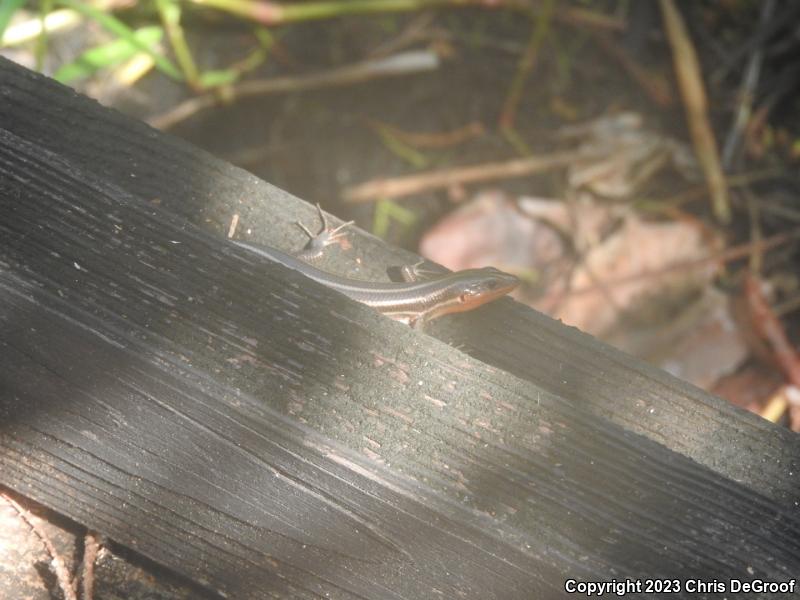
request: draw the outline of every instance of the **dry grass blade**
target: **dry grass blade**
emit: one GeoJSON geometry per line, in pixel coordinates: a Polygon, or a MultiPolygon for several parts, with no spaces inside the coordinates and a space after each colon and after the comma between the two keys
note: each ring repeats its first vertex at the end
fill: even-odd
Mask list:
{"type": "Polygon", "coordinates": [[[703,168],[710,193],[714,215],[722,223],[730,223],[731,215],[727,186],[721,166],[716,142],[707,115],[707,102],[698,59],[682,18],[675,5],[673,0],[659,0],[668,36],[671,46],[676,73],[687,116],[696,154],[703,168]]]}
{"type": "Polygon", "coordinates": [[[523,176],[565,167],[574,161],[588,156],[585,151],[558,152],[550,155],[540,155],[496,163],[490,163],[442,170],[401,177],[377,179],[346,189],[342,195],[348,202],[368,202],[379,198],[390,199],[427,191],[478,182],[523,176]]]}
{"type": "MultiPolygon", "coordinates": [[[[427,51],[409,51],[373,60],[370,60],[308,75],[277,77],[261,80],[249,80],[234,84],[224,89],[223,94],[226,103],[250,97],[280,93],[294,92],[360,83],[375,78],[400,76],[435,70],[440,66],[437,54],[427,51]]],[[[164,130],[169,129],[201,111],[215,106],[220,103],[219,93],[215,92],[185,100],[165,113],[151,118],[147,121],[152,127],[164,130]]]]}

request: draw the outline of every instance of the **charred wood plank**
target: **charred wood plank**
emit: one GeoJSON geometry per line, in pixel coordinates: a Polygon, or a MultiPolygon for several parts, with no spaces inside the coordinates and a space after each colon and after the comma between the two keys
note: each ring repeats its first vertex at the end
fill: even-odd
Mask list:
{"type": "MultiPolygon", "coordinates": [[[[481,332],[483,348],[511,344],[500,356],[536,345],[535,365],[550,350],[550,370],[572,375],[574,388],[597,384],[608,393],[642,379],[639,397],[677,401],[669,421],[693,440],[703,425],[686,417],[710,412],[720,430],[763,429],[775,434],[762,447],[787,460],[778,467],[737,439],[723,453],[703,452],[712,469],[585,408],[590,388],[577,395],[556,396],[530,372],[521,378],[385,318],[277,265],[264,264],[227,242],[216,228],[246,191],[261,195],[289,221],[294,199],[175,140],[163,137],[3,62],[0,86],[5,99],[0,114],[0,482],[19,491],[216,590],[236,598],[524,598],[561,596],[565,579],[731,577],[787,580],[800,568],[800,517],[786,499],[797,496],[796,475],[785,471],[798,446],[780,433],[717,403],[631,360],[508,301],[440,329],[481,332]],[[731,476],[739,460],[785,480],[758,491],[759,474],[742,483],[731,476]],[[90,153],[53,140],[70,132],[95,146],[90,153]],[[49,136],[33,121],[37,111],[54,119],[49,136]],[[552,337],[519,326],[542,322],[552,337]]],[[[264,234],[280,239],[284,227],[272,225],[264,234]]]]}

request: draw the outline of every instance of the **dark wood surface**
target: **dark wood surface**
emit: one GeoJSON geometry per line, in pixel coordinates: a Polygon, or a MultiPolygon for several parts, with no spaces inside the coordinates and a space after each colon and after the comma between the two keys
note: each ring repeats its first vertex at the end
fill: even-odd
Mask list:
{"type": "MultiPolygon", "coordinates": [[[[456,345],[469,354],[578,404],[584,409],[664,445],[791,508],[800,504],[800,441],[796,435],[749,414],[545,316],[508,300],[475,313],[441,319],[427,333],[456,345]]],[[[224,237],[234,212],[241,215],[240,230],[253,230],[248,239],[294,250],[303,243],[293,222],[298,218],[314,224],[314,210],[295,197],[192,146],[111,111],[61,85],[5,61],[0,64],[0,126],[117,185],[134,196],[176,214],[208,233],[224,237]]],[[[387,246],[364,232],[353,230],[354,251],[333,256],[328,266],[348,274],[377,279],[384,277],[387,266],[414,262],[414,255],[387,246]]]]}
{"type": "MultiPolygon", "coordinates": [[[[481,359],[387,319],[277,265],[264,264],[223,240],[232,213],[258,232],[254,239],[294,248],[298,237],[288,223],[311,213],[298,200],[187,145],[137,124],[5,61],[0,66],[0,482],[17,490],[214,589],[236,598],[561,598],[564,579],[603,580],[628,577],[787,578],[800,572],[796,438],[510,301],[447,320],[432,332],[444,339],[457,340],[481,359]]],[[[367,235],[355,242],[377,271],[399,258],[367,235]]]]}

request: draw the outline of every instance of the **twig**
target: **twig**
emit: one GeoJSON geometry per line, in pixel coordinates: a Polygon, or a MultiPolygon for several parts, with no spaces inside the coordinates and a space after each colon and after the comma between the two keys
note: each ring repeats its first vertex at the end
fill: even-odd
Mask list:
{"type": "Polygon", "coordinates": [[[60,588],[65,600],[77,600],[77,595],[74,583],[71,578],[67,567],[64,561],[47,534],[39,525],[32,514],[13,499],[8,494],[0,492],[0,494],[18,513],[42,542],[51,558],[53,570],[60,588]]]}
{"type": "MultiPolygon", "coordinates": [[[[661,268],[635,273],[609,281],[604,282],[604,286],[618,286],[627,285],[648,278],[661,277],[673,273],[701,267],[716,262],[722,263],[740,259],[750,256],[755,252],[763,252],[800,237],[800,230],[789,233],[783,233],[755,242],[751,242],[723,250],[709,256],[674,263],[661,268]]],[[[592,293],[597,290],[597,286],[591,285],[576,289],[565,292],[565,296],[574,296],[592,293]]]]}
{"type": "Polygon", "coordinates": [[[787,398],[787,385],[782,385],[779,390],[770,397],[759,413],[761,417],[775,423],[777,423],[786,411],[789,406],[789,402],[787,398]]]}
{"type": "Polygon", "coordinates": [[[627,25],[624,20],[600,13],[594,10],[586,9],[578,7],[565,7],[561,6],[555,13],[554,18],[558,21],[575,26],[586,27],[613,32],[620,32],[625,31],[627,25]]]}
{"type": "Polygon", "coordinates": [[[499,119],[499,125],[501,129],[508,130],[513,129],[517,110],[525,85],[535,65],[541,47],[548,33],[554,6],[553,0],[544,0],[541,11],[537,14],[527,47],[519,62],[517,71],[511,84],[499,119]]]}
{"type": "Polygon", "coordinates": [[[772,310],[762,292],[760,279],[749,273],[745,280],[744,289],[748,307],[752,316],[756,331],[769,343],[776,361],[789,382],[796,386],[800,386],[800,357],[789,341],[785,331],[779,320],[772,310]]]}
{"type": "Polygon", "coordinates": [[[628,74],[642,89],[654,104],[661,108],[670,107],[673,103],[673,93],[667,81],[650,73],[638,63],[622,48],[607,35],[602,33],[598,33],[593,36],[599,47],[618,62],[628,74]]]}
{"type": "MultiPolygon", "coordinates": [[[[796,401],[797,389],[800,385],[800,355],[789,341],[784,328],[767,301],[762,291],[760,280],[754,274],[748,274],[745,280],[744,289],[748,307],[750,311],[755,329],[763,339],[769,343],[773,356],[784,375],[792,386],[784,388],[784,393],[786,402],[783,409],[788,408],[790,412],[790,427],[796,431],[800,428],[800,403],[796,401]]],[[[773,418],[779,407],[771,406],[773,418]]]]}
{"type": "Polygon", "coordinates": [[[752,38],[743,44],[729,50],[724,62],[713,74],[711,78],[712,86],[720,83],[737,64],[755,48],[764,44],[777,32],[788,25],[796,22],[800,12],[800,3],[794,2],[788,2],[783,5],[783,12],[777,16],[766,26],[758,30],[752,38]]]}
{"type": "Polygon", "coordinates": [[[411,46],[432,36],[431,27],[435,17],[435,12],[429,11],[420,14],[410,21],[397,36],[381,44],[370,52],[371,57],[374,58],[385,56],[402,51],[411,46]]]}
{"type": "MultiPolygon", "coordinates": [[[[741,189],[741,194],[744,198],[750,222],[750,239],[754,242],[760,242],[763,238],[763,233],[761,225],[760,203],[748,186],[741,189]]],[[[761,271],[763,263],[763,251],[756,251],[751,254],[749,267],[751,273],[756,273],[761,271]]]]}
{"type": "Polygon", "coordinates": [[[796,294],[773,306],[773,310],[778,317],[784,317],[800,309],[800,294],[796,294]]]}
{"type": "Polygon", "coordinates": [[[696,153],[701,163],[709,189],[714,214],[719,222],[730,223],[731,213],[727,188],[720,164],[716,143],[707,115],[707,102],[702,80],[698,59],[682,18],[675,5],[673,0],[659,0],[672,50],[674,64],[696,153]]]}
{"type": "Polygon", "coordinates": [[[794,62],[784,67],[779,74],[772,78],[779,80],[773,84],[768,86],[769,91],[761,101],[758,109],[754,113],[748,124],[746,132],[746,141],[749,152],[757,158],[763,156],[765,149],[761,136],[773,109],[780,104],[787,95],[795,92],[797,80],[800,75],[800,63],[794,62]]]}
{"type": "MultiPolygon", "coordinates": [[[[762,47],[759,43],[755,48],[751,56],[744,74],[739,92],[739,102],[734,121],[723,146],[722,159],[723,168],[730,170],[740,147],[741,140],[751,115],[755,91],[760,75],[763,53],[762,47]]],[[[759,30],[765,30],[775,8],[775,0],[766,0],[761,6],[759,30]]]]}
{"type": "Polygon", "coordinates": [[[93,600],[94,576],[94,567],[102,542],[102,536],[98,533],[94,531],[88,531],[84,538],[84,550],[81,581],[81,600],[93,600]]]}
{"type": "Polygon", "coordinates": [[[234,213],[231,220],[229,227],[227,236],[229,239],[233,237],[236,231],[239,221],[240,217],[238,213],[234,213]]]}
{"type": "MultiPolygon", "coordinates": [[[[662,212],[702,198],[708,193],[707,186],[701,184],[693,186],[674,195],[665,198],[640,200],[633,203],[633,208],[641,211],[656,212],[662,212]]],[[[780,173],[777,169],[768,168],[762,170],[737,174],[727,178],[729,189],[746,186],[756,182],[772,178],[780,173]]]]}
{"type": "Polygon", "coordinates": [[[455,168],[401,177],[377,179],[344,190],[343,197],[347,202],[368,202],[379,198],[384,199],[395,198],[432,190],[478,182],[514,177],[519,177],[564,167],[576,160],[599,155],[599,152],[589,153],[582,150],[534,156],[502,162],[455,168]]]}
{"type": "Polygon", "coordinates": [[[440,149],[460,144],[473,138],[481,136],[485,133],[485,129],[481,122],[475,121],[461,127],[449,131],[426,133],[428,132],[409,132],[392,125],[368,118],[366,123],[377,130],[385,131],[407,144],[416,148],[440,149]]]}
{"type": "MultiPolygon", "coordinates": [[[[380,77],[389,77],[434,70],[439,66],[439,59],[434,53],[426,51],[410,51],[385,58],[363,62],[309,75],[246,81],[232,85],[226,90],[225,101],[230,102],[249,97],[285,92],[291,92],[353,84],[380,77]]],[[[211,108],[220,102],[216,94],[207,94],[183,102],[167,112],[148,120],[149,125],[163,130],[168,129],[202,110],[211,108]]]]}
{"type": "MultiPolygon", "coordinates": [[[[263,0],[190,0],[196,4],[210,6],[271,26],[281,25],[289,23],[338,17],[355,14],[373,14],[415,11],[434,8],[480,7],[497,10],[501,9],[522,11],[529,13],[534,7],[529,0],[353,0],[337,1],[325,0],[317,2],[288,3],[263,0]]],[[[625,30],[625,23],[619,19],[590,10],[571,7],[565,7],[558,10],[555,15],[557,19],[574,26],[598,28],[607,30],[620,31],[625,30]]]]}

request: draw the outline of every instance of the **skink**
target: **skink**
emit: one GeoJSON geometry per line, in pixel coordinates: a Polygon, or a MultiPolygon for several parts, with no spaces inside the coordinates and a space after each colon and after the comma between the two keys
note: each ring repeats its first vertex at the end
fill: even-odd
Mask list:
{"type": "Polygon", "coordinates": [[[234,241],[238,246],[299,272],[307,277],[377,310],[386,315],[418,328],[428,321],[445,314],[471,310],[498,298],[515,289],[519,283],[519,278],[491,267],[463,270],[420,281],[392,282],[371,282],[346,278],[322,270],[308,263],[320,256],[323,248],[342,236],[341,231],[349,222],[335,229],[328,229],[326,221],[321,211],[322,229],[316,236],[300,224],[311,240],[304,250],[293,256],[271,247],[251,244],[246,242],[234,241]]]}

